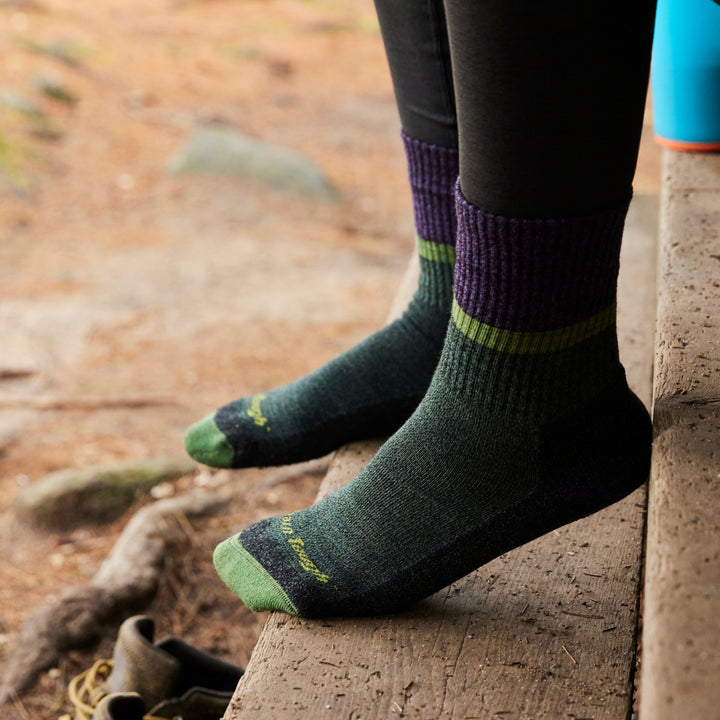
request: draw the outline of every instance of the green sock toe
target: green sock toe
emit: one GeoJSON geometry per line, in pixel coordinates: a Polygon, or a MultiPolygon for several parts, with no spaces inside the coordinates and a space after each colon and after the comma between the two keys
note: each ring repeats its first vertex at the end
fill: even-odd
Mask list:
{"type": "Polygon", "coordinates": [[[267,611],[281,611],[298,616],[298,611],[285,592],[273,577],[242,547],[236,535],[219,544],[214,551],[214,564],[219,575],[225,583],[243,602],[253,612],[267,611]]]}
{"type": "Polygon", "coordinates": [[[218,428],[213,413],[191,426],[186,432],[184,440],[187,453],[194,459],[204,464],[214,467],[227,468],[232,466],[234,455],[234,450],[226,437],[218,428]]]}

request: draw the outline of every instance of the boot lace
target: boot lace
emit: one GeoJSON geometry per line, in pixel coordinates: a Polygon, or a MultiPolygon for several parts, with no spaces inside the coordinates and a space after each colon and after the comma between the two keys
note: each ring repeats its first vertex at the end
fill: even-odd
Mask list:
{"type": "MultiPolygon", "coordinates": [[[[68,685],[68,696],[75,709],[74,720],[92,720],[94,709],[102,699],[108,695],[104,688],[104,684],[107,680],[113,668],[113,660],[99,659],[91,667],[74,677],[68,685]]],[[[168,720],[168,719],[144,714],[143,720],[168,720]]],[[[58,720],[73,720],[73,716],[65,714],[58,720]]],[[[175,720],[183,720],[176,716],[175,720]]]]}

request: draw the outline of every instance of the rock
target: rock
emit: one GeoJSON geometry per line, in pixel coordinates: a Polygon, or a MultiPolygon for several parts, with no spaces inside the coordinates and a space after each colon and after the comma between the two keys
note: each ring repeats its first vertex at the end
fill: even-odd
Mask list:
{"type": "Polygon", "coordinates": [[[186,173],[212,173],[230,175],[255,180],[275,189],[291,189],[310,196],[330,201],[336,201],[339,194],[320,170],[308,159],[292,151],[251,138],[229,128],[215,126],[202,129],[188,140],[186,144],[169,162],[168,171],[173,174],[186,173]]]}
{"type": "Polygon", "coordinates": [[[191,459],[162,457],[123,463],[100,465],[82,469],[68,469],[49,474],[40,481],[23,487],[17,496],[14,505],[15,516],[23,521],[50,530],[65,530],[83,525],[108,522],[117,518],[133,503],[137,495],[148,493],[155,486],[196,472],[197,466],[191,459]]]}

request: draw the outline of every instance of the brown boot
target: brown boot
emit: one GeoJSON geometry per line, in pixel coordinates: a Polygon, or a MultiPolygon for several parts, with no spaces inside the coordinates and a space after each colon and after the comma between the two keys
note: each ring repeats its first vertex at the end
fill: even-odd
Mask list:
{"type": "MultiPolygon", "coordinates": [[[[120,627],[112,661],[99,661],[89,670],[73,679],[68,691],[76,709],[75,720],[96,720],[96,707],[102,698],[111,695],[137,693],[149,710],[147,715],[162,718],[172,718],[180,716],[185,720],[217,720],[222,716],[243,673],[241,668],[218,659],[172,636],[154,644],[154,621],[145,615],[128,618],[120,627]]],[[[136,712],[123,704],[123,712],[136,712]]],[[[131,702],[117,700],[118,705],[131,702]]]]}
{"type": "Polygon", "coordinates": [[[136,693],[117,693],[105,697],[100,701],[96,707],[92,716],[92,720],[143,720],[144,717],[145,707],[141,697],[136,693]]]}

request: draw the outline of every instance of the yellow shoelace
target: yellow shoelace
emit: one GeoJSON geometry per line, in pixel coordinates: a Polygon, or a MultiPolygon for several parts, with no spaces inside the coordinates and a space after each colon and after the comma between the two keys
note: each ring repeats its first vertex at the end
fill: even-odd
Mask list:
{"type": "MultiPolygon", "coordinates": [[[[113,667],[113,660],[101,659],[94,663],[91,667],[73,678],[68,685],[68,692],[69,698],[75,709],[75,720],[91,720],[95,708],[102,699],[108,694],[102,687],[104,683],[108,678],[113,667]]],[[[143,720],[169,720],[166,718],[160,718],[144,714],[143,720]]],[[[65,714],[58,720],[74,720],[71,715],[65,714]]]]}
{"type": "MultiPolygon", "coordinates": [[[[94,663],[91,667],[73,678],[70,682],[68,688],[69,699],[75,708],[75,717],[79,720],[91,720],[95,707],[107,693],[102,689],[102,685],[108,678],[113,666],[112,660],[100,659],[94,663]]],[[[59,720],[73,720],[70,715],[64,715],[59,720]]]]}

